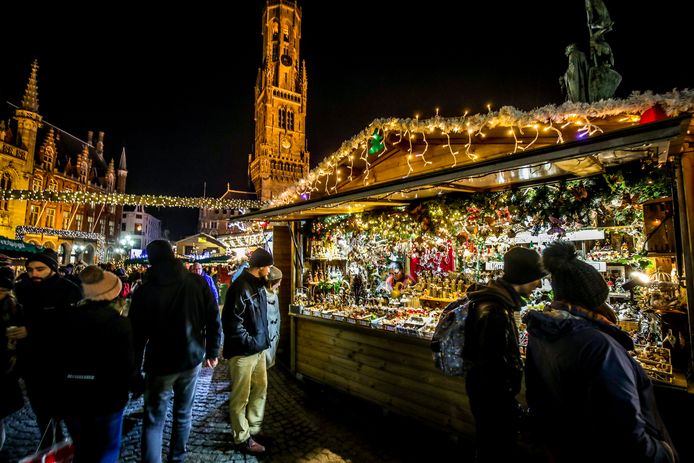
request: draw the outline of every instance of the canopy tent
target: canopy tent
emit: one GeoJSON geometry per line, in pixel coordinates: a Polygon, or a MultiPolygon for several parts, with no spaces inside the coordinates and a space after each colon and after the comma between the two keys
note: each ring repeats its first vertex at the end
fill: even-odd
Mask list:
{"type": "Polygon", "coordinates": [[[10,257],[28,257],[34,254],[41,252],[43,248],[29,243],[26,243],[20,240],[15,240],[3,237],[0,237],[0,253],[4,254],[10,257]]]}

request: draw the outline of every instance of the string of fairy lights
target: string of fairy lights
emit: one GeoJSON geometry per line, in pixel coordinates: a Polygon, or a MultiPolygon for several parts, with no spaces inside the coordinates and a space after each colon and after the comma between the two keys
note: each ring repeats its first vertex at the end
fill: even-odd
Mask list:
{"type": "Polygon", "coordinates": [[[36,191],[26,190],[0,190],[0,200],[16,200],[39,201],[58,203],[85,204],[102,204],[126,206],[178,207],[191,208],[248,210],[256,210],[261,208],[267,203],[257,200],[229,199],[206,197],[184,197],[153,195],[141,195],[112,192],[108,193],[98,192],[72,191],[62,191],[40,190],[36,191]]]}
{"type": "Polygon", "coordinates": [[[567,141],[570,133],[580,139],[602,133],[598,120],[609,117],[619,117],[621,122],[637,124],[644,112],[658,104],[669,117],[694,110],[694,90],[684,89],[661,94],[635,92],[626,99],[608,99],[593,103],[566,102],[558,106],[548,105],[528,111],[523,111],[510,106],[505,106],[494,112],[489,105],[487,113],[447,118],[441,117],[437,109],[435,117],[429,119],[409,118],[405,119],[391,118],[376,119],[367,128],[343,143],[337,151],[329,155],[305,176],[269,203],[271,207],[285,205],[310,198],[312,192],[322,192],[329,195],[337,191],[341,168],[349,170],[348,181],[356,179],[353,175],[355,158],[364,161],[364,168],[360,174],[363,185],[369,185],[371,165],[374,159],[379,157],[390,149],[404,142],[410,144],[404,151],[408,168],[405,178],[419,171],[425,171],[431,162],[426,156],[430,148],[426,134],[440,133],[448,142],[441,147],[448,148],[451,158],[451,167],[455,167],[462,160],[458,158],[463,153],[471,163],[477,160],[473,145],[483,140],[492,129],[507,128],[506,136],[513,138],[513,149],[507,154],[512,154],[532,148],[540,137],[554,137],[556,145],[567,141]],[[450,134],[466,134],[467,142],[455,148],[451,145],[450,134]],[[424,145],[420,152],[414,152],[413,142],[419,138],[424,145]],[[395,141],[387,145],[388,135],[394,135],[395,141]],[[335,177],[335,184],[328,185],[329,176],[335,177]]]}

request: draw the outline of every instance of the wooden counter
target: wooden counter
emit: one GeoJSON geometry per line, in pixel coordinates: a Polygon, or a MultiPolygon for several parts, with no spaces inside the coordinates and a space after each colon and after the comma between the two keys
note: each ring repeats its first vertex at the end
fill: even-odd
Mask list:
{"type": "Polygon", "coordinates": [[[319,382],[380,405],[396,413],[412,417],[450,433],[474,434],[474,423],[462,378],[446,377],[435,368],[429,346],[429,340],[346,323],[303,315],[290,314],[292,331],[291,362],[292,371],[319,382]]]}

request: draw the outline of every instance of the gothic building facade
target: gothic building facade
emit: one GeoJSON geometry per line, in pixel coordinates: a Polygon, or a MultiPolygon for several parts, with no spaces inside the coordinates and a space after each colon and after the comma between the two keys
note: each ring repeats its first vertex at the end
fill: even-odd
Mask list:
{"type": "Polygon", "coordinates": [[[270,200],[309,172],[309,152],[306,145],[307,78],[305,61],[300,61],[300,45],[302,12],[295,0],[268,0],[264,9],[262,24],[263,48],[262,64],[257,76],[255,88],[255,130],[254,151],[249,157],[250,176],[259,200],[270,200]]]}
{"type": "MultiPolygon", "coordinates": [[[[104,156],[104,132],[99,132],[95,145],[92,132],[88,132],[88,140],[81,150],[70,152],[70,144],[56,129],[44,122],[39,110],[38,87],[37,83],[38,63],[34,61],[23,98],[12,119],[0,122],[0,190],[17,190],[81,192],[125,192],[127,173],[125,148],[121,153],[117,169],[113,157],[107,162],[104,156]]],[[[113,205],[53,203],[44,201],[11,200],[0,201],[0,235],[11,238],[22,238],[27,242],[57,250],[62,264],[79,261],[90,263],[110,258],[120,226],[122,207],[113,205]]]]}

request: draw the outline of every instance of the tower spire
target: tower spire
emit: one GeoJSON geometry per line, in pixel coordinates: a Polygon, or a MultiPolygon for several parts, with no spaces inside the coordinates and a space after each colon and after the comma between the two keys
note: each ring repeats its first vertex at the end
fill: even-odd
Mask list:
{"type": "Polygon", "coordinates": [[[37,73],[39,67],[36,58],[31,67],[31,72],[22,101],[22,108],[33,112],[38,113],[39,104],[38,99],[37,73]]]}
{"type": "Polygon", "coordinates": [[[124,148],[123,146],[119,164],[119,170],[127,171],[126,156],[125,146],[124,148]]]}

